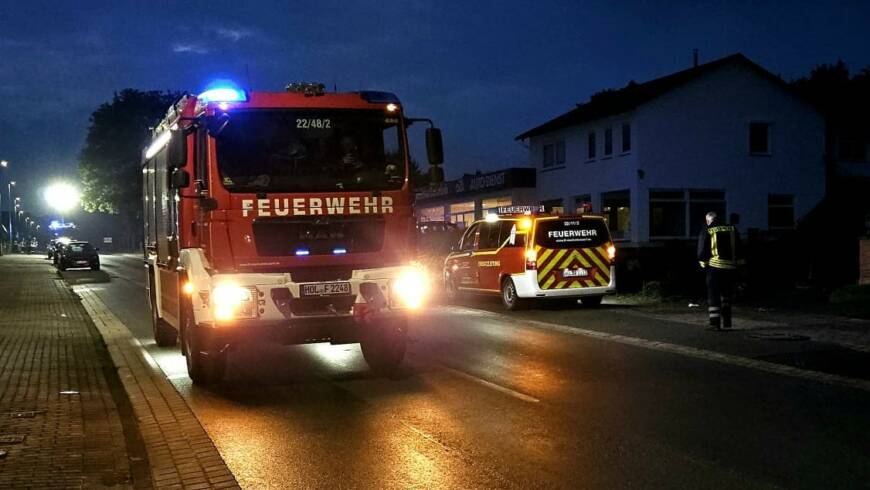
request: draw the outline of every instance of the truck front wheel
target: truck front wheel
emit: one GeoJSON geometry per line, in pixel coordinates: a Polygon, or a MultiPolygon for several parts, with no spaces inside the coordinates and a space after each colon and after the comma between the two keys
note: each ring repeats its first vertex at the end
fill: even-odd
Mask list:
{"type": "Polygon", "coordinates": [[[403,318],[387,320],[379,325],[372,325],[366,339],[361,342],[361,348],[363,356],[372,371],[381,374],[389,374],[395,371],[404,358],[407,344],[407,321],[403,318]]]}
{"type": "Polygon", "coordinates": [[[189,375],[194,384],[201,385],[206,385],[220,382],[224,378],[226,370],[227,352],[212,348],[205,342],[203,329],[195,324],[192,307],[189,301],[185,301],[185,306],[183,314],[182,337],[182,345],[189,375]]]}

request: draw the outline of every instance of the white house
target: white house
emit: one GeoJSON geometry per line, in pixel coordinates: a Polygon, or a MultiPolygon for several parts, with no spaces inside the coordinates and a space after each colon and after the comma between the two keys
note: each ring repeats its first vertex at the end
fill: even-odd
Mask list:
{"type": "Polygon", "coordinates": [[[704,213],[713,210],[726,217],[733,213],[739,214],[741,231],[789,229],[822,200],[825,190],[825,135],[823,115],[792,93],[783,81],[739,53],[654,80],[595,95],[589,102],[517,136],[517,140],[529,140],[530,163],[537,168],[538,197],[545,204],[571,211],[585,203],[591,203],[593,211],[607,215],[614,237],[635,243],[695,237],[702,226],[704,213]]]}

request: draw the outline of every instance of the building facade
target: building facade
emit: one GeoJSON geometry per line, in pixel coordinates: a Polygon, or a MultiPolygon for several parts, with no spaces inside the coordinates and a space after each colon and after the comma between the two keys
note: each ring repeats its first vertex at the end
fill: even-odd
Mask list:
{"type": "Polygon", "coordinates": [[[495,172],[472,174],[467,174],[459,179],[445,182],[436,188],[417,193],[416,208],[418,222],[444,221],[455,223],[461,228],[477,219],[481,219],[488,211],[493,211],[500,206],[537,204],[536,183],[536,169],[515,167],[495,172]]]}
{"type": "Polygon", "coordinates": [[[696,237],[707,211],[715,211],[721,216],[740,215],[740,230],[754,229],[774,231],[791,229],[824,198],[825,189],[825,132],[823,115],[794,95],[780,79],[738,54],[643,83],[596,95],[589,102],[516,137],[529,142],[529,161],[537,170],[538,198],[546,205],[571,211],[589,202],[594,212],[605,214],[616,239],[636,243],[696,237]]]}

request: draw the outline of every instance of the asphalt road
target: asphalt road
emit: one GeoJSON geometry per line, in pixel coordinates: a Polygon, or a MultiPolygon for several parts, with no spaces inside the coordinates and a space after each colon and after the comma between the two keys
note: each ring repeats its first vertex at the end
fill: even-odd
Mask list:
{"type": "Polygon", "coordinates": [[[131,256],[103,256],[103,272],[67,272],[71,283],[92,283],[99,296],[145,346],[196,414],[241,484],[249,488],[669,488],[866,487],[870,478],[870,391],[765,370],[741,359],[773,358],[818,349],[807,344],[754,342],[736,334],[720,335],[647,318],[627,308],[607,306],[597,310],[534,310],[506,316],[491,302],[476,302],[457,307],[435,307],[412,323],[412,341],[403,370],[390,380],[370,374],[356,345],[314,345],[285,347],[266,344],[247,345],[231,353],[227,382],[213,389],[192,386],[178,348],[157,348],[152,341],[141,259],[131,256]],[[705,358],[707,352],[725,353],[734,363],[705,358]]]}

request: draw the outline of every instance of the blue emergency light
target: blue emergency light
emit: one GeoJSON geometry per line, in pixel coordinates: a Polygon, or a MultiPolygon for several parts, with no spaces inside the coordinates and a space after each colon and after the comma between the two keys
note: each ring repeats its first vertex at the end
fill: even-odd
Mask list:
{"type": "Polygon", "coordinates": [[[333,254],[345,254],[347,253],[347,249],[342,247],[338,247],[333,249],[333,254]]]}
{"type": "Polygon", "coordinates": [[[394,93],[379,91],[362,91],[358,92],[362,99],[369,103],[378,104],[385,104],[390,103],[401,104],[399,99],[394,93]]]}
{"type": "Polygon", "coordinates": [[[205,102],[244,102],[248,100],[246,92],[237,87],[234,83],[224,80],[214,82],[207,87],[206,90],[198,95],[199,99],[205,102]]]}
{"type": "Polygon", "coordinates": [[[298,249],[295,251],[295,255],[298,256],[305,256],[309,255],[309,250],[307,249],[298,249]]]}

